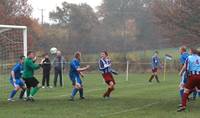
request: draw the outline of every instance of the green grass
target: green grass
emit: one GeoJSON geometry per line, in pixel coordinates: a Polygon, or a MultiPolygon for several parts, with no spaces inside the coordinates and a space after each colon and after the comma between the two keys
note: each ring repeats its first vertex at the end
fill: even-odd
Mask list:
{"type": "Polygon", "coordinates": [[[199,113],[200,105],[199,107],[200,100],[193,102],[189,103],[187,111],[182,113],[177,113],[176,109],[179,102],[178,91],[178,78],[177,74],[168,74],[166,81],[162,81],[162,76],[160,76],[161,81],[160,85],[154,82],[151,84],[147,82],[149,74],[131,74],[128,82],[124,80],[125,76],[124,75],[120,75],[116,77],[117,84],[116,89],[112,95],[112,99],[108,100],[103,99],[102,96],[103,92],[106,90],[106,86],[103,82],[100,74],[89,74],[84,78],[85,92],[86,100],[79,100],[77,94],[75,102],[71,102],[67,100],[69,98],[71,91],[71,86],[70,81],[66,79],[65,83],[67,83],[66,88],[41,89],[35,98],[37,102],[31,103],[32,102],[16,101],[11,103],[7,102],[7,98],[9,90],[4,90],[4,96],[1,96],[0,105],[0,118],[162,118],[198,118],[200,115],[200,111],[199,113]]]}

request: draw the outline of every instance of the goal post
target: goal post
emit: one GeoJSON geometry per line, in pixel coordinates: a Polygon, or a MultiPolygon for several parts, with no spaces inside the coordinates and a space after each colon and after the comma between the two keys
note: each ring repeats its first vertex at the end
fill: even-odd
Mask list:
{"type": "Polygon", "coordinates": [[[8,25],[4,25],[0,24],[0,98],[7,98],[9,93],[11,89],[13,89],[9,82],[10,77],[10,73],[12,68],[16,63],[18,59],[21,55],[23,55],[27,57],[27,27],[25,26],[8,25]]]}
{"type": "Polygon", "coordinates": [[[3,31],[7,31],[13,29],[22,29],[23,31],[23,50],[24,56],[27,56],[27,47],[28,49],[27,44],[27,26],[23,26],[11,25],[4,25],[0,24],[0,33],[5,32],[3,31]]]}

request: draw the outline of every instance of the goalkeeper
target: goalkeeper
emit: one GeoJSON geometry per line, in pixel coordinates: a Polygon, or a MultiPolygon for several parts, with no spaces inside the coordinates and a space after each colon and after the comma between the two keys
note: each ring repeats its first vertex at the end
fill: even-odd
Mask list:
{"type": "MultiPolygon", "coordinates": [[[[35,52],[31,51],[28,52],[28,56],[25,60],[24,63],[24,67],[23,78],[26,84],[27,88],[27,101],[34,101],[33,97],[38,91],[40,87],[39,82],[34,76],[34,71],[40,68],[41,66],[41,64],[36,64],[34,63],[36,60],[35,52]]],[[[43,61],[42,59],[41,63],[43,61]]]]}

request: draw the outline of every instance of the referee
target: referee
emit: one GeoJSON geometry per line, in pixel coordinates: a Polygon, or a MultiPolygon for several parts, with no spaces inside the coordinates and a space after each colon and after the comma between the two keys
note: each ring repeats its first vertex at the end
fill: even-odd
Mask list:
{"type": "Polygon", "coordinates": [[[34,71],[40,68],[41,66],[41,64],[35,64],[36,59],[35,52],[31,51],[28,52],[28,56],[25,60],[24,63],[24,67],[23,78],[27,87],[27,101],[34,101],[33,96],[38,92],[39,88],[39,82],[34,76],[34,71]]]}

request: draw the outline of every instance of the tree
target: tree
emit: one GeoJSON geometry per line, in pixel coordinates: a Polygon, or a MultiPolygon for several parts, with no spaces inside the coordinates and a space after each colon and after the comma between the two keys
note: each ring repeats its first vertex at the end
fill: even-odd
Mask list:
{"type": "Polygon", "coordinates": [[[166,37],[170,39],[170,40],[174,46],[182,45],[186,45],[193,46],[198,44],[200,36],[200,12],[199,14],[200,8],[200,1],[198,0],[163,0],[161,1],[154,1],[152,5],[152,10],[154,14],[156,17],[156,23],[159,24],[164,33],[166,37]]]}
{"type": "Polygon", "coordinates": [[[124,45],[125,49],[123,50],[126,51],[134,49],[158,48],[160,46],[160,42],[158,41],[161,37],[158,32],[154,23],[153,22],[153,15],[149,10],[149,6],[153,0],[104,0],[103,4],[98,8],[98,12],[100,18],[103,17],[103,23],[107,25],[104,26],[108,26],[105,28],[110,32],[114,32],[114,33],[116,37],[114,37],[122,40],[122,42],[127,42],[124,45]]]}
{"type": "Polygon", "coordinates": [[[92,8],[89,5],[85,4],[75,5],[77,4],[71,4],[66,2],[62,2],[62,7],[57,7],[56,11],[54,11],[50,12],[50,18],[54,21],[61,27],[63,27],[69,30],[68,32],[69,34],[69,41],[70,45],[68,46],[72,47],[69,49],[74,49],[75,46],[77,50],[85,51],[89,52],[90,50],[89,45],[88,45],[91,41],[91,33],[94,27],[98,22],[96,15],[92,8]],[[86,46],[87,44],[87,48],[86,46]]]}
{"type": "Polygon", "coordinates": [[[31,5],[28,4],[28,0],[0,0],[0,24],[15,25],[24,25],[28,27],[28,40],[29,46],[28,46],[30,49],[34,47],[34,44],[39,38],[43,33],[42,28],[38,23],[37,20],[32,19],[31,17],[32,9],[31,5]]]}

